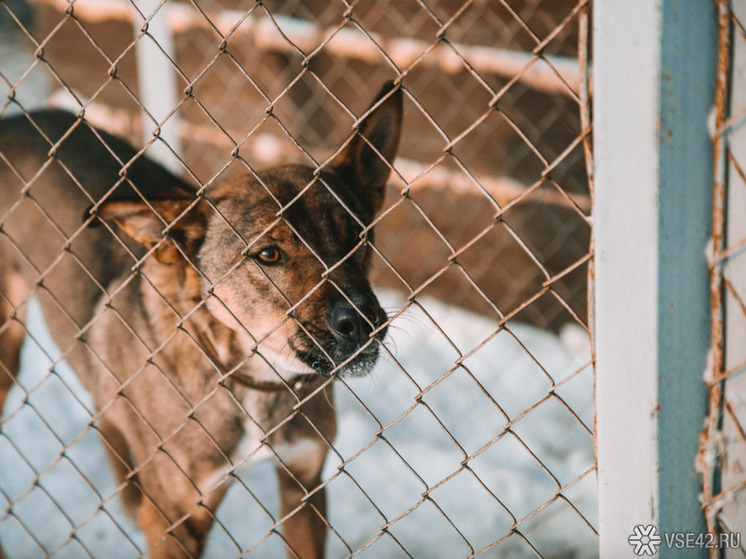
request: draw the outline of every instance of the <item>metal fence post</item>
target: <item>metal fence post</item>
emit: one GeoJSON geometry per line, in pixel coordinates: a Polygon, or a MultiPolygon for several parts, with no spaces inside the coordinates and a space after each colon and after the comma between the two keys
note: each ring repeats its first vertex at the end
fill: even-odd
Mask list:
{"type": "MultiPolygon", "coordinates": [[[[178,159],[182,152],[178,113],[171,115],[178,103],[179,97],[176,73],[172,62],[175,58],[175,49],[167,18],[170,5],[158,0],[137,0],[135,6],[147,20],[146,30],[147,34],[139,39],[136,45],[139,85],[139,100],[150,115],[143,115],[143,141],[147,143],[153,140],[154,131],[159,127],[158,136],[162,141],[157,141],[148,148],[148,155],[165,165],[173,172],[179,173],[184,169],[178,159]]],[[[139,36],[145,24],[135,17],[135,37],[139,36]]]]}
{"type": "MultiPolygon", "coordinates": [[[[594,107],[595,199],[594,204],[596,281],[595,294],[595,343],[597,374],[597,426],[600,514],[600,547],[602,557],[632,557],[633,549],[628,540],[636,526],[655,526],[658,533],[706,531],[699,501],[700,482],[694,468],[698,442],[706,411],[707,391],[703,379],[709,345],[709,297],[706,249],[711,235],[712,147],[707,130],[707,117],[713,103],[716,64],[717,22],[715,4],[709,1],[659,0],[632,3],[621,0],[594,4],[594,107]]],[[[659,556],[682,556],[681,549],[667,549],[663,539],[659,556]]]]}

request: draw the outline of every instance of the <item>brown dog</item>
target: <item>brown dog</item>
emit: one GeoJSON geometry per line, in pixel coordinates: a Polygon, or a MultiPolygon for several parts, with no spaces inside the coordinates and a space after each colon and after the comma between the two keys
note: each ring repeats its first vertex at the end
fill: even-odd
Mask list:
{"type": "Polygon", "coordinates": [[[46,111],[0,120],[0,410],[18,371],[20,347],[24,337],[23,312],[30,294],[39,298],[54,339],[96,401],[95,425],[108,449],[125,506],[138,518],[153,558],[199,557],[218,505],[238,464],[267,448],[276,456],[281,492],[283,533],[290,556],[322,557],[326,533],[324,492],[319,475],[336,429],[329,377],[367,374],[377,359],[388,321],[367,281],[372,219],[382,204],[385,184],[398,147],[402,115],[402,91],[390,83],[383,88],[347,145],[322,169],[286,165],[196,191],[125,143],[64,112],[46,111]]]}

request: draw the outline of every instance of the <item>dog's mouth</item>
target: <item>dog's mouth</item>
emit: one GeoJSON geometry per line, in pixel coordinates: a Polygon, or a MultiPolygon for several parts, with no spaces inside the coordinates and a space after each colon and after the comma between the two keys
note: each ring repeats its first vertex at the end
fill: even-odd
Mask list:
{"type": "Polygon", "coordinates": [[[294,350],[297,358],[315,372],[326,378],[330,377],[335,374],[341,377],[352,377],[363,376],[370,373],[378,360],[380,352],[377,344],[374,340],[370,345],[347,356],[341,355],[332,355],[333,362],[321,350],[316,351],[294,350]]]}
{"type": "Polygon", "coordinates": [[[334,335],[327,331],[320,330],[304,325],[304,330],[313,336],[313,340],[302,330],[289,340],[289,345],[299,360],[316,373],[326,378],[336,375],[344,378],[364,376],[372,371],[380,356],[380,345],[384,340],[386,332],[386,327],[379,330],[363,341],[351,342],[334,335]]]}
{"type": "Polygon", "coordinates": [[[335,376],[346,377],[362,376],[370,373],[380,356],[380,346],[386,335],[388,317],[372,295],[366,298],[362,296],[355,299],[340,299],[328,306],[325,313],[313,312],[314,320],[299,320],[296,332],[288,341],[288,345],[298,360],[314,372],[325,377],[335,376]]]}

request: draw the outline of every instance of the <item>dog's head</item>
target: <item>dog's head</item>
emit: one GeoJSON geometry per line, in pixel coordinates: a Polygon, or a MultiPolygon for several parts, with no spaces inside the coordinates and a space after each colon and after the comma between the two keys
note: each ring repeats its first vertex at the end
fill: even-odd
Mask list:
{"type": "Polygon", "coordinates": [[[197,297],[215,318],[232,331],[243,353],[255,352],[284,377],[308,373],[358,375],[369,372],[379,355],[379,343],[385,337],[387,319],[366,278],[370,265],[373,218],[383,203],[385,185],[398,148],[402,116],[402,91],[387,83],[372,104],[358,128],[341,152],[320,169],[296,165],[285,165],[216,185],[199,199],[181,190],[150,200],[135,199],[106,201],[97,209],[100,220],[113,220],[131,237],[152,249],[157,265],[174,269],[174,277],[185,277],[183,270],[177,274],[175,269],[187,267],[199,287],[197,297]]]}

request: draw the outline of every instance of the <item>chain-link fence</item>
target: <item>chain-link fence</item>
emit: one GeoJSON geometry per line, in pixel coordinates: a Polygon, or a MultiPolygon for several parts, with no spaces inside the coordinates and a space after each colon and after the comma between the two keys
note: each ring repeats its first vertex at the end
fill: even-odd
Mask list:
{"type": "MultiPolygon", "coordinates": [[[[0,201],[0,247],[28,278],[24,288],[6,279],[0,289],[2,347],[25,335],[18,377],[15,353],[0,349],[0,387],[9,386],[0,435],[0,541],[6,557],[137,557],[170,544],[188,557],[194,532],[210,526],[206,557],[306,555],[293,533],[326,533],[326,557],[592,557],[598,554],[593,389],[586,300],[590,230],[590,196],[585,154],[590,142],[585,80],[589,2],[576,0],[339,2],[305,1],[247,3],[234,1],[7,0],[0,2],[2,115],[44,129],[34,108],[52,105],[73,113],[61,135],[42,139],[46,157],[34,166],[11,142],[0,150],[0,166],[14,189],[0,201]],[[382,356],[369,376],[293,384],[283,361],[272,357],[278,340],[291,326],[300,328],[324,354],[325,347],[297,316],[331,283],[351,305],[362,305],[333,274],[351,258],[324,262],[317,281],[285,289],[269,267],[265,276],[291,307],[284,317],[272,319],[265,300],[255,300],[253,318],[221,295],[236,267],[215,278],[192,257],[182,225],[201,199],[238,237],[247,225],[217,201],[230,184],[265,167],[290,163],[308,166],[316,179],[353,132],[386,79],[402,83],[403,133],[372,235],[365,237],[377,297],[389,318],[381,322],[363,309],[361,327],[382,356]],[[40,186],[58,161],[77,194],[89,191],[88,161],[78,174],[57,148],[89,125],[126,139],[137,148],[122,153],[103,132],[96,132],[93,152],[114,159],[118,177],[103,192],[130,180],[137,192],[136,161],[151,156],[179,176],[193,203],[170,215],[155,197],[149,203],[165,220],[156,228],[180,242],[180,256],[151,241],[147,254],[131,244],[131,222],[97,228],[129,248],[126,277],[101,280],[118,262],[75,249],[91,228],[81,215],[72,229],[58,221],[66,200],[50,197],[40,186]],[[226,310],[253,339],[240,365],[224,370],[218,330],[195,331],[203,312],[211,325],[226,310]],[[328,454],[319,480],[303,480],[304,462],[283,444],[284,430],[299,423],[328,454]],[[168,369],[181,358],[169,345],[180,343],[208,365],[207,385],[196,398],[168,369]],[[133,284],[143,285],[158,307],[171,306],[165,322],[128,320],[122,295],[133,284]],[[214,400],[224,401],[240,421],[236,432],[259,431],[253,442],[228,450],[210,415],[214,400]],[[180,403],[164,433],[149,415],[151,396],[135,389],[146,378],[180,403]],[[174,513],[163,506],[145,479],[180,478],[190,508],[174,513]],[[184,257],[193,262],[172,294],[162,289],[153,262],[184,257]],[[243,364],[257,358],[271,367],[271,389],[250,379],[238,386],[243,364]],[[192,279],[208,286],[185,312],[170,302],[192,279]],[[135,417],[137,425],[124,446],[107,427],[120,413],[135,417]],[[95,300],[93,316],[80,320],[75,311],[83,284],[95,300]],[[99,381],[66,366],[87,359],[104,368],[99,381]],[[54,286],[72,260],[79,269],[81,284],[54,286]],[[254,419],[257,405],[281,409],[270,427],[254,419]],[[134,520],[125,512],[133,486],[141,494],[134,520]],[[117,358],[110,331],[135,350],[117,358]],[[195,479],[186,463],[202,472],[211,459],[213,477],[195,479]],[[39,305],[56,316],[51,340],[39,305]],[[285,509],[280,495],[298,493],[298,506],[285,509]],[[319,424],[336,413],[337,435],[319,424]],[[100,381],[109,399],[87,394],[100,381]],[[315,529],[303,532],[296,519],[306,517],[315,529]],[[313,406],[329,407],[318,421],[313,406]],[[154,540],[147,529],[164,525],[154,540]]],[[[299,243],[314,252],[314,243],[291,216],[294,203],[314,189],[308,186],[293,200],[276,199],[273,222],[244,244],[243,260],[282,258],[281,254],[253,252],[274,227],[288,226],[299,243]]],[[[327,214],[305,216],[320,230],[340,221],[327,214]]],[[[93,211],[111,209],[103,198],[92,196],[93,211]]]]}
{"type": "MultiPolygon", "coordinates": [[[[744,471],[746,444],[746,407],[744,403],[744,366],[746,362],[743,339],[746,328],[746,260],[743,249],[746,239],[742,215],[746,202],[746,175],[743,170],[746,156],[742,123],[746,104],[742,89],[737,85],[743,81],[746,57],[746,10],[743,2],[718,2],[719,16],[719,43],[718,78],[712,135],[715,147],[714,199],[713,206],[713,244],[711,258],[713,352],[711,366],[707,378],[710,394],[709,414],[701,443],[699,467],[704,479],[703,504],[709,531],[717,537],[733,538],[727,557],[743,557],[746,549],[740,539],[734,541],[746,523],[746,478],[744,471]]],[[[718,551],[713,551],[711,556],[718,557],[718,551]]]]}

